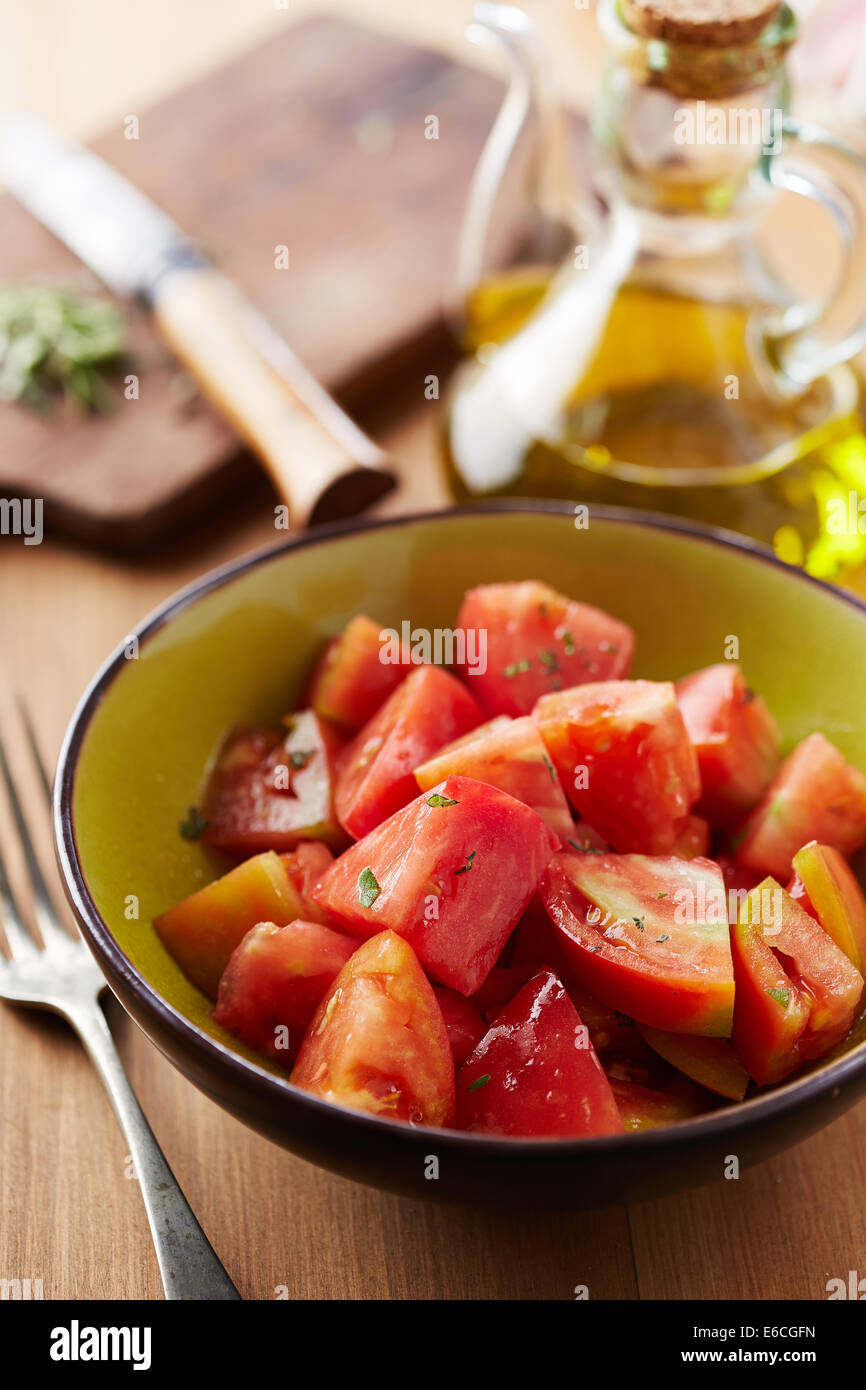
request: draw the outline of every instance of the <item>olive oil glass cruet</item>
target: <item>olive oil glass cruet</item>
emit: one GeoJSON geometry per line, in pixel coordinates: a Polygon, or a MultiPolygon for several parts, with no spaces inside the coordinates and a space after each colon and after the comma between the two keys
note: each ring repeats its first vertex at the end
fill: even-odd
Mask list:
{"type": "Polygon", "coordinates": [[[597,16],[607,43],[606,67],[592,117],[591,159],[581,173],[568,158],[568,125],[557,106],[537,36],[526,14],[510,5],[478,4],[470,37],[499,47],[508,62],[510,85],[470,189],[459,255],[457,294],[464,359],[455,374],[445,412],[444,449],[451,490],[462,500],[492,495],[565,498],[653,509],[745,533],[773,546],[780,557],[827,578],[847,577],[866,557],[866,438],[861,429],[858,382],[849,364],[866,340],[866,165],[826,133],[791,119],[785,55],[796,35],[792,12],[771,0],[711,0],[699,7],[677,0],[601,0],[597,16]],[[762,228],[784,192],[793,219],[804,197],[823,209],[839,240],[837,283],[825,299],[805,303],[786,283],[779,256],[787,243],[762,228]]]}

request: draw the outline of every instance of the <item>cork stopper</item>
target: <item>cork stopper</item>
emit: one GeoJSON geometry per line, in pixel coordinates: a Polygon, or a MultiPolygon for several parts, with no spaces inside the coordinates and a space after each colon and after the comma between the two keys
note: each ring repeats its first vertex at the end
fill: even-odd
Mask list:
{"type": "Polygon", "coordinates": [[[781,7],[781,0],[622,0],[622,11],[626,24],[637,34],[643,37],[663,40],[673,45],[693,45],[709,48],[729,48],[742,46],[756,39],[781,7]]]}

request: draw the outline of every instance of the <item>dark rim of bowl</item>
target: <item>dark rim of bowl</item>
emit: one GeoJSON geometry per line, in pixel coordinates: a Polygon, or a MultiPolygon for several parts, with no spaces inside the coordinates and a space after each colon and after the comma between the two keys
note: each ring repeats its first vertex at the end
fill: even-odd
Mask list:
{"type": "MultiPolygon", "coordinates": [[[[142,644],[188,606],[238,577],[286,553],[360,533],[407,526],[510,513],[574,517],[574,504],[557,500],[501,499],[464,506],[384,518],[335,522],[252,553],[207,572],[154,609],[109,656],[82,696],[65,733],[55,776],[53,814],[55,847],[67,895],[87,938],[109,978],[119,976],[144,1010],[180,1037],[205,1067],[221,1068],[274,1108],[289,1101],[324,1120],[339,1118],[345,1125],[372,1135],[390,1133],[394,1141],[429,1146],[431,1129],[366,1114],[313,1096],[220,1043],[179,1012],[130,964],[91,897],[79,859],[72,816],[72,795],[79,755],[89,724],[109,686],[126,663],[124,652],[133,635],[142,644]]],[[[694,1140],[730,1139],[759,1127],[766,1119],[799,1111],[866,1071],[865,1041],[820,1070],[743,1101],[660,1128],[601,1137],[536,1139],[486,1135],[456,1130],[435,1130],[436,1143],[450,1149],[470,1146],[477,1156],[595,1157],[648,1154],[694,1140]]],[[[795,583],[811,584],[866,616],[866,604],[852,594],[789,566],[761,543],[725,530],[631,509],[591,505],[589,514],[602,520],[683,535],[703,543],[735,550],[789,574],[795,583]]]]}

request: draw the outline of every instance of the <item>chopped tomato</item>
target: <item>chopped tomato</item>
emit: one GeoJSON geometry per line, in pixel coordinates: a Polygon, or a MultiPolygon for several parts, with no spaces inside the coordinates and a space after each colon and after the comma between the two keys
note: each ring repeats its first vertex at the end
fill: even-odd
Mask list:
{"type": "Polygon", "coordinates": [[[529,1137],[605,1135],[623,1132],[612,1091],[585,1028],[561,981],[548,969],[535,975],[501,1012],[457,1075],[457,1124],[464,1129],[529,1137]]]}
{"type": "Polygon", "coordinates": [[[689,859],[708,856],[711,844],[710,827],[707,821],[697,815],[689,815],[681,823],[680,831],[675,845],[672,852],[682,858],[689,859]]]}
{"type": "Polygon", "coordinates": [[[290,850],[303,840],[324,840],[339,846],[347,840],[335,817],[333,803],[336,758],[342,741],[313,713],[306,709],[287,720],[289,731],[285,736],[269,730],[240,728],[233,731],[225,742],[209,781],[205,799],[205,842],[222,852],[245,856],[271,849],[280,852],[290,850]]]}
{"type": "Polygon", "coordinates": [[[708,860],[619,855],[558,853],[539,884],[539,894],[559,932],[559,938],[578,980],[602,1002],[646,1024],[670,1031],[729,1037],[734,1003],[734,985],[724,886],[720,869],[708,860]]]}
{"type": "Polygon", "coordinates": [[[480,987],[471,997],[471,1002],[486,1022],[490,1022],[534,975],[538,973],[538,969],[549,962],[538,960],[509,966],[494,966],[480,987]]]}
{"type": "Polygon", "coordinates": [[[294,1060],[319,1001],[357,947],[355,939],[316,922],[298,919],[281,927],[265,921],[252,929],[237,946],[220,981],[214,1020],[254,1048],[286,1067],[294,1060]]]}
{"type": "Polygon", "coordinates": [[[861,974],[866,974],[866,900],[852,870],[835,848],[811,842],[797,852],[793,860],[795,875],[788,891],[821,925],[861,974]]]}
{"type": "Polygon", "coordinates": [[[434,979],[467,995],[474,993],[486,977],[527,904],[558,842],[535,812],[499,790],[469,778],[450,777],[438,786],[422,794],[338,858],[313,890],[314,900],[347,930],[364,937],[388,927],[407,938],[434,979]]]}
{"type": "Polygon", "coordinates": [[[326,913],[313,902],[311,895],[313,886],[333,861],[333,853],[324,843],[318,841],[300,842],[295,850],[281,855],[281,860],[300,898],[304,918],[327,925],[329,920],[326,913]]]}
{"type": "Polygon", "coordinates": [[[628,1131],[642,1131],[688,1119],[702,1113],[707,1107],[696,1093],[683,1095],[670,1091],[660,1091],[629,1080],[611,1076],[610,1084],[624,1127],[628,1131]]]}
{"type": "Polygon", "coordinates": [[[697,810],[717,828],[732,828],[761,800],[779,767],[781,739],[778,725],[762,699],[749,689],[739,667],[733,662],[724,662],[693,673],[677,683],[676,694],[690,740],[696,751],[701,779],[701,796],[697,810]]]}
{"type": "Polygon", "coordinates": [[[691,807],[701,791],[696,759],[677,706],[672,683],[624,681],[585,685],[541,698],[534,710],[534,717],[566,792],[576,809],[614,848],[622,852],[669,854],[674,850],[691,807]]]}
{"type": "Polygon", "coordinates": [[[863,991],[863,978],[822,927],[769,877],[750,893],[731,935],[737,988],[732,1042],[739,1057],[759,1085],[779,1081],[804,1060],[820,1057],[844,1037],[851,1025],[863,991]]]}
{"type": "Polygon", "coordinates": [[[341,761],[335,801],[338,820],[354,838],[361,838],[418,794],[413,770],[446,744],[478,725],[483,717],[480,708],[457,679],[437,666],[423,666],[412,672],[346,748],[341,761]]]}
{"type": "Polygon", "coordinates": [[[570,847],[578,851],[598,851],[609,852],[612,846],[585,820],[578,819],[574,824],[568,843],[570,847]]]}
{"type": "Polygon", "coordinates": [[[640,1025],[640,1031],[644,1039],[655,1052],[682,1073],[706,1088],[732,1100],[743,1100],[749,1082],[749,1074],[738,1060],[730,1043],[720,1038],[703,1037],[663,1031],[640,1025]]]}
{"type": "Polygon", "coordinates": [[[391,653],[387,642],[383,640],[383,628],[366,615],[361,614],[352,618],[340,635],[328,643],[313,673],[307,696],[308,703],[322,718],[333,721],[350,729],[358,729],[370,719],[412,668],[410,654],[402,652],[403,659],[397,662],[383,659],[391,653]]]}
{"type": "Polygon", "coordinates": [[[573,833],[573,820],[558,777],[534,722],[528,715],[513,720],[497,719],[489,722],[457,742],[441,750],[415,770],[415,780],[423,792],[450,775],[467,776],[499,788],[534,809],[564,844],[573,833]]]}
{"type": "Polygon", "coordinates": [[[154,927],[162,942],[189,979],[208,995],[216,999],[219,982],[233,952],[248,932],[261,921],[284,925],[302,915],[302,902],[278,855],[268,851],[248,860],[154,919],[154,927]]]}
{"type": "Polygon", "coordinates": [[[409,943],[391,931],[383,931],[361,945],[350,958],[322,1000],[306,1034],[291,1079],[294,1084],[328,1100],[385,1117],[434,1126],[448,1126],[454,1114],[454,1065],[446,1027],[435,995],[409,943]]]}
{"type": "Polygon", "coordinates": [[[486,1030],[484,1020],[473,1002],[450,988],[440,985],[434,985],[434,992],[439,1003],[447,1031],[455,1066],[460,1066],[475,1048],[486,1030]]]}
{"type": "Polygon", "coordinates": [[[821,733],[813,733],[801,742],[785,760],[762,801],[749,817],[738,839],[734,860],[743,870],[787,880],[790,875],[793,857],[802,846],[813,840],[834,847],[847,859],[866,839],[866,780],[821,733]]]}
{"type": "Polygon", "coordinates": [[[468,633],[486,633],[486,671],[466,665],[462,668],[473,692],[489,715],[505,714],[515,716],[530,714],[539,696],[587,682],[617,679],[627,675],[634,646],[634,633],[628,626],[595,607],[566,598],[545,584],[531,582],[491,584],[466,592],[455,627],[468,633]]]}

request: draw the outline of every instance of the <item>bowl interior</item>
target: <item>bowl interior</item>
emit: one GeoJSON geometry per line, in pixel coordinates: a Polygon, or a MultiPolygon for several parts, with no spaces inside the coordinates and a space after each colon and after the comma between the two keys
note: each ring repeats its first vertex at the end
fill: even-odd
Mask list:
{"type": "Polygon", "coordinates": [[[253,1056],[211,1021],[209,1001],[187,981],[156,937],[150,919],[222,871],[224,864],[199,844],[181,838],[178,824],[201,796],[203,774],[228,727],[237,722],[273,721],[292,709],[318,648],[360,610],[393,627],[447,628],[453,624],[464,589],[487,581],[538,578],[579,599],[603,606],[636,628],[635,676],[671,679],[737,651],[749,682],[764,695],[782,725],[786,747],[819,728],[855,763],[866,770],[866,728],[861,697],[866,684],[866,609],[749,549],[657,523],[594,514],[587,529],[576,529],[571,512],[528,508],[408,519],[315,539],[272,554],[159,614],[114,667],[84,731],[72,791],[72,821],[81,874],[93,903],[136,971],[197,1027],[245,1056],[253,1056]]]}

